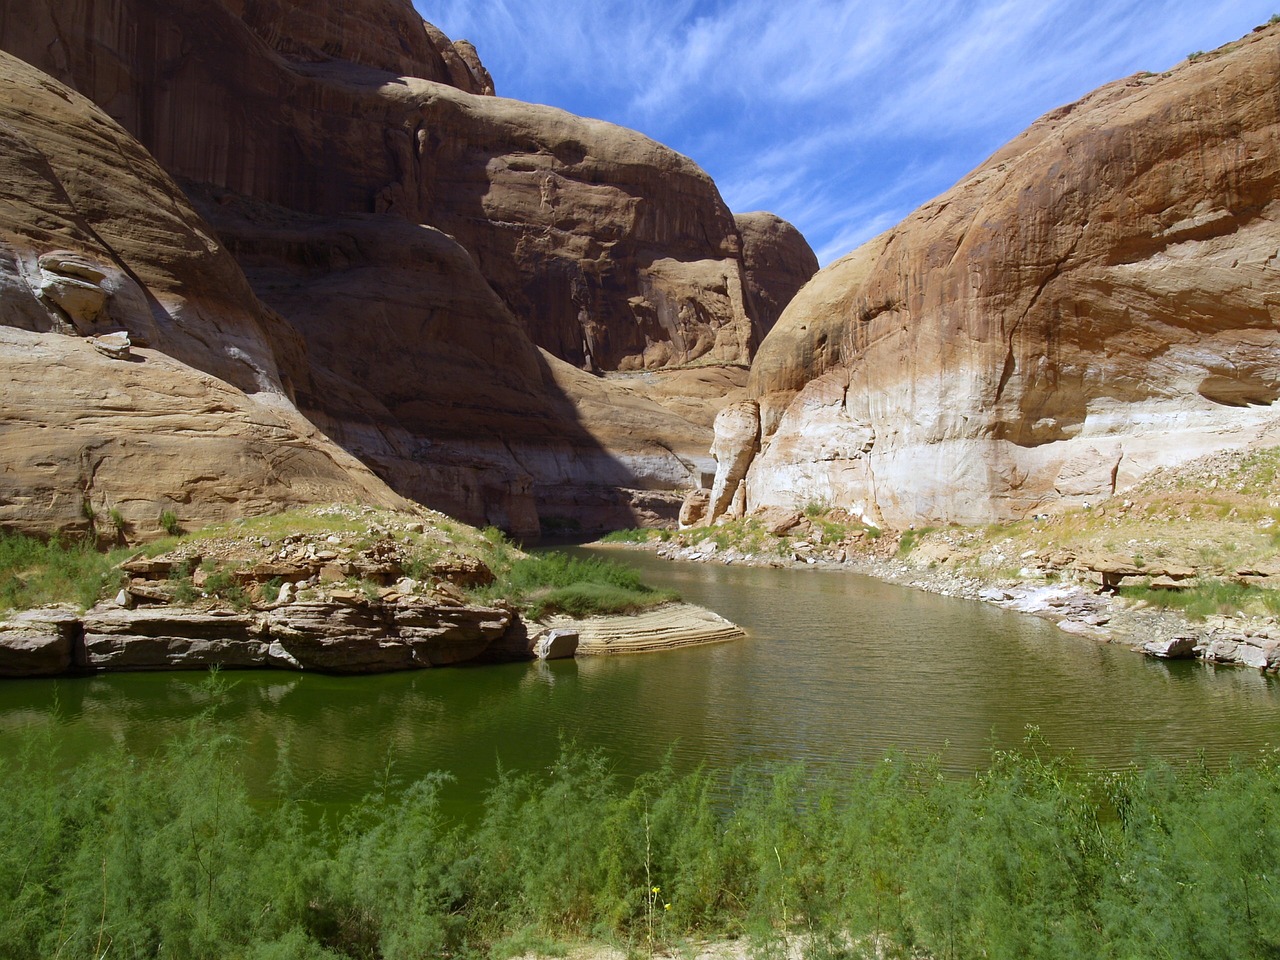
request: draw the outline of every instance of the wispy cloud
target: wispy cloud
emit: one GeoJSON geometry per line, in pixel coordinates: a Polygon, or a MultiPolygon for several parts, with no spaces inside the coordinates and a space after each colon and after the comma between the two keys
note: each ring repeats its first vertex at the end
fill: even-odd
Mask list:
{"type": "Polygon", "coordinates": [[[499,94],[557,106],[638,129],[695,159],[712,174],[733,209],[770,209],[799,226],[825,263],[874,235],[949,186],[1039,115],[1135,70],[1163,70],[1196,49],[1209,49],[1243,34],[1269,17],[1277,0],[875,0],[674,0],[654,5],[625,0],[486,0],[415,0],[422,15],[453,37],[473,40],[494,76],[499,94]]]}

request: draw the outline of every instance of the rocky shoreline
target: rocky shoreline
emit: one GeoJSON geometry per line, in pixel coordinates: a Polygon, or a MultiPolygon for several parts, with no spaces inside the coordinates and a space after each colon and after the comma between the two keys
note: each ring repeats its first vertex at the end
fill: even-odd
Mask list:
{"type": "MultiPolygon", "coordinates": [[[[499,580],[512,565],[530,558],[495,531],[478,531],[427,510],[411,514],[362,506],[334,505],[227,524],[136,551],[114,565],[98,602],[85,611],[62,604],[21,611],[0,620],[0,677],[29,677],[101,672],[227,668],[282,669],[356,674],[621,652],[646,652],[743,637],[742,629],[701,607],[654,598],[634,613],[580,619],[531,606],[540,594],[499,580]]],[[[36,576],[34,569],[9,573],[18,579],[36,576]]]]}
{"type": "Polygon", "coordinates": [[[1066,633],[1124,647],[1159,659],[1197,659],[1212,664],[1250,667],[1271,673],[1280,672],[1280,623],[1277,618],[1219,615],[1196,621],[1176,611],[1151,608],[1103,589],[1104,574],[1088,566],[1089,560],[1052,573],[1059,579],[1049,583],[1042,574],[1013,580],[953,571],[843,545],[828,547],[802,540],[789,546],[787,556],[718,545],[706,540],[690,544],[670,540],[624,545],[603,543],[599,545],[651,550],[664,559],[754,566],[854,572],[888,582],[946,596],[992,604],[1052,621],[1066,633]]]}
{"type": "Polygon", "coordinates": [[[746,632],[721,616],[692,604],[674,602],[633,614],[576,618],[557,616],[530,622],[506,604],[442,606],[419,598],[373,599],[345,596],[325,600],[284,603],[264,612],[170,606],[131,609],[105,603],[82,613],[63,607],[23,611],[0,623],[0,677],[45,677],[106,672],[205,669],[282,669],[341,674],[362,674],[431,668],[468,663],[494,663],[577,656],[643,653],[742,639],[746,632]],[[571,639],[568,653],[550,653],[543,642],[552,637],[571,639]]]}

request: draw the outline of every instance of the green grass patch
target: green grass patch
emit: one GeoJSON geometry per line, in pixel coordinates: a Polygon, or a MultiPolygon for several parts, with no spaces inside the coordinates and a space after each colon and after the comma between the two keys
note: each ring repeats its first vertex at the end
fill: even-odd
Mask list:
{"type": "Polygon", "coordinates": [[[637,571],[627,566],[596,558],[583,558],[556,551],[509,558],[492,566],[498,580],[476,593],[477,598],[485,600],[505,599],[515,603],[535,620],[552,613],[563,613],[575,616],[632,612],[676,599],[676,595],[668,591],[657,590],[645,584],[637,571]]]}
{"type": "Polygon", "coordinates": [[[1218,614],[1232,614],[1238,611],[1280,615],[1280,591],[1220,580],[1204,580],[1184,590],[1153,589],[1147,584],[1122,586],[1119,591],[1121,596],[1161,609],[1178,610],[1194,620],[1218,614]]]}
{"type": "Polygon", "coordinates": [[[658,530],[643,528],[635,528],[611,531],[600,538],[601,543],[629,544],[646,543],[658,536],[658,530]]]}
{"type": "Polygon", "coordinates": [[[19,534],[0,532],[0,609],[25,609],[53,603],[72,603],[83,609],[91,606],[104,595],[119,588],[124,579],[115,567],[131,553],[127,550],[100,551],[87,539],[66,539],[55,537],[47,541],[19,534]]]}
{"type": "Polygon", "coordinates": [[[926,527],[917,529],[908,529],[901,534],[897,551],[897,556],[902,559],[909,555],[919,540],[937,529],[936,527],[926,527]]]}

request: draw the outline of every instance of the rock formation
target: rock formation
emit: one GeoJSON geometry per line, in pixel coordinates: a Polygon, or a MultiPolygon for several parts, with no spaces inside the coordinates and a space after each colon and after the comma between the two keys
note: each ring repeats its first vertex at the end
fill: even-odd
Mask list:
{"type": "Polygon", "coordinates": [[[200,523],[307,502],[350,499],[390,505],[401,501],[366,468],[327,439],[291,405],[290,393],[311,388],[297,335],[258,303],[238,267],[169,179],[134,140],[88,101],[16,59],[0,53],[0,301],[0,443],[5,451],[5,469],[0,474],[0,525],[36,533],[85,530],[93,513],[115,510],[130,535],[157,534],[161,513],[172,511],[186,523],[200,523]]]}
{"type": "MultiPolygon", "coordinates": [[[[1280,81],[1280,30],[1270,27],[1162,75],[1123,79],[1042,118],[945,194],[815,277],[791,303],[753,361],[749,391],[758,403],[763,440],[747,479],[747,508],[826,502],[896,525],[933,520],[984,521],[1025,515],[1055,504],[1078,504],[1128,485],[1147,471],[1219,448],[1246,445],[1277,418],[1272,405],[1280,393],[1276,252],[1280,245],[1280,118],[1274,92],[1280,81]]],[[[723,471],[739,460],[735,449],[722,460],[723,471]]]]}
{"type": "Polygon", "coordinates": [[[794,226],[773,214],[763,211],[735,215],[735,222],[742,238],[748,301],[752,315],[756,322],[756,336],[762,341],[775,324],[784,309],[808,280],[818,272],[818,261],[808,243],[794,226]]]}
{"type": "MultiPolygon", "coordinates": [[[[599,528],[675,516],[682,492],[709,474],[707,416],[646,402],[635,384],[617,387],[558,368],[647,369],[698,361],[748,363],[772,316],[754,306],[779,304],[804,279],[807,248],[797,234],[772,224],[743,236],[707,175],[685,158],[629,130],[493,96],[493,83],[471,44],[450,41],[415,15],[410,1],[130,0],[111,5],[55,0],[26,15],[0,14],[0,45],[84,94],[140,140],[188,198],[152,166],[141,147],[101,114],[46,103],[55,87],[25,67],[11,78],[7,92],[27,99],[16,126],[43,157],[20,161],[33,170],[50,163],[64,184],[107,184],[105,192],[80,189],[76,238],[23,237],[24,277],[56,311],[25,307],[13,325],[47,331],[51,316],[83,333],[122,327],[133,344],[148,345],[245,390],[278,393],[401,492],[477,523],[495,523],[527,536],[551,519],[599,528]],[[122,269],[93,239],[102,222],[145,239],[157,265],[145,274],[122,269]],[[113,158],[148,171],[134,198],[118,196],[113,158]],[[86,260],[45,269],[39,258],[64,249],[86,260]],[[754,281],[747,276],[743,248],[762,251],[754,281]],[[149,205],[162,211],[144,230],[136,213],[149,205]],[[580,415],[586,408],[609,413],[603,426],[580,415]],[[130,297],[129,324],[110,313],[130,297]],[[151,323],[140,304],[158,299],[151,323]]],[[[0,212],[19,232],[59,201],[53,193],[0,212]]]]}

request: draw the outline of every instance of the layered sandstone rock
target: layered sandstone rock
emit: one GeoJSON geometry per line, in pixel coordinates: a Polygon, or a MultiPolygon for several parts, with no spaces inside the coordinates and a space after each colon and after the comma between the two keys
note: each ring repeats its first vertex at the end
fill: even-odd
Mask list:
{"type": "MultiPolygon", "coordinates": [[[[76,651],[75,667],[85,670],[202,669],[214,666],[238,668],[273,667],[336,673],[367,673],[429,668],[473,660],[505,633],[513,618],[508,610],[458,604],[445,607],[421,601],[385,603],[350,599],[301,602],[283,605],[264,613],[205,610],[168,606],[127,610],[109,606],[99,606],[83,615],[83,639],[76,651]]],[[[0,628],[0,675],[16,675],[2,658],[14,656],[8,632],[0,628]]]]}
{"type": "MultiPolygon", "coordinates": [[[[639,384],[602,383],[557,367],[656,369],[695,361],[746,364],[766,326],[753,305],[785,300],[805,269],[803,243],[776,222],[746,230],[759,274],[747,279],[740,231],[708,177],[689,160],[629,130],[491,96],[492,82],[472,47],[420,22],[408,1],[128,0],[112,6],[57,0],[26,17],[0,17],[0,44],[86,94],[142,141],[193,201],[201,219],[123,131],[73,99],[74,112],[55,105],[27,108],[20,131],[49,121],[26,168],[48,162],[62,181],[105,184],[104,196],[85,190],[83,232],[57,244],[83,260],[25,264],[27,284],[58,309],[27,310],[15,325],[48,330],[56,319],[80,333],[127,331],[131,344],[158,349],[247,390],[284,393],[315,423],[402,492],[474,523],[494,523],[527,536],[549,520],[592,529],[674,518],[683,490],[707,481],[710,418],[736,384],[689,379],[695,397],[664,388],[654,405],[639,384]],[[137,198],[114,198],[120,161],[147,172],[137,198]],[[148,242],[142,271],[123,258],[112,229],[148,242]],[[141,306],[152,296],[161,303],[151,324],[141,306]],[[108,251],[94,246],[90,233],[110,238],[108,251]]],[[[21,223],[32,214],[16,200],[4,218],[21,223]]],[[[12,76],[45,95],[24,66],[12,76]]]]}
{"type": "Polygon", "coordinates": [[[819,266],[816,256],[803,236],[793,225],[771,213],[760,211],[734,216],[742,240],[748,301],[756,326],[756,334],[761,342],[773,327],[783,311],[803,285],[818,272],[819,266]]]}
{"type": "Polygon", "coordinates": [[[1222,447],[1246,445],[1277,419],[1272,404],[1280,393],[1275,257],[1280,241],[1280,118],[1273,93],[1280,80],[1280,31],[1266,27],[1242,41],[1162,75],[1121,80],[1041,119],[948,192],[813,279],[791,304],[752,365],[751,391],[760,402],[763,444],[748,477],[748,508],[826,501],[896,525],[926,520],[978,521],[1019,516],[1058,503],[1081,503],[1125,486],[1147,471],[1222,447]]]}
{"type": "Polygon", "coordinates": [[[271,513],[295,505],[336,500],[395,506],[404,502],[348,453],[330,442],[279,395],[244,393],[218,379],[151,349],[133,349],[130,360],[109,360],[84,339],[49,333],[37,333],[0,326],[0,446],[5,452],[5,469],[0,472],[0,526],[40,535],[51,531],[88,532],[96,521],[100,532],[111,529],[111,510],[120,517],[123,535],[133,538],[158,535],[163,513],[173,512],[183,526],[194,527],[247,514],[271,513]]]}
{"type": "Polygon", "coordinates": [[[0,525],[38,533],[89,528],[91,515],[116,511],[128,535],[157,534],[162,513],[170,510],[188,524],[309,502],[355,499],[390,505],[401,501],[363,465],[322,436],[293,406],[288,396],[312,389],[297,335],[259,303],[237,265],[176,187],[133,138],[83,98],[18,60],[0,53],[0,377],[0,444],[7,453],[0,479],[0,525]]]}
{"type": "Polygon", "coordinates": [[[452,45],[431,27],[418,36],[410,0],[363,0],[358,4],[177,0],[163,5],[141,0],[81,11],[79,0],[60,0],[33,23],[0,22],[0,44],[89,95],[138,136],[167,170],[181,178],[309,214],[359,214],[390,211],[413,223],[430,223],[458,239],[537,344],[575,365],[605,369],[676,364],[702,358],[748,362],[763,326],[754,329],[744,285],[742,245],[736,224],[709,177],[688,159],[627,129],[538,106],[474,94],[492,86],[469,44],[452,45]],[[465,78],[447,67],[454,56],[465,78]]]}

